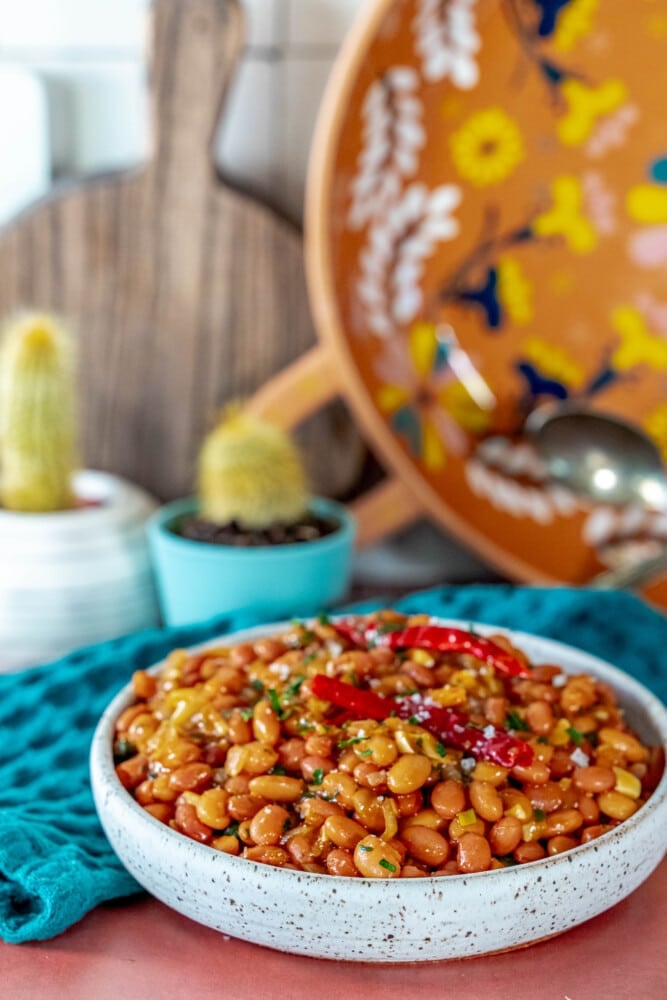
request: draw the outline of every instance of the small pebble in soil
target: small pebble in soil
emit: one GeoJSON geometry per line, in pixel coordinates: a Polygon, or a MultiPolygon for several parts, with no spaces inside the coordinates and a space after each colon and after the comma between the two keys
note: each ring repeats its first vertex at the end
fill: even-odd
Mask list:
{"type": "Polygon", "coordinates": [[[184,518],[174,527],[175,533],[186,539],[211,544],[240,547],[275,546],[315,541],[335,532],[339,526],[337,522],[328,518],[322,518],[309,514],[294,524],[275,523],[264,529],[252,529],[241,526],[235,521],[220,525],[195,517],[184,518]]]}

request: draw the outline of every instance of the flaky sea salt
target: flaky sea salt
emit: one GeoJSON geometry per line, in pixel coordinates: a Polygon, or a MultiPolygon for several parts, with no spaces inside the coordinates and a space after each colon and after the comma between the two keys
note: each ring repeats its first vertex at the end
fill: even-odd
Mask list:
{"type": "Polygon", "coordinates": [[[483,733],[484,737],[488,739],[492,738],[496,732],[494,725],[488,725],[484,728],[483,733]]]}
{"type": "Polygon", "coordinates": [[[564,687],[567,683],[568,678],[566,674],[562,673],[554,676],[551,682],[553,687],[559,688],[564,687]]]}
{"type": "Polygon", "coordinates": [[[580,748],[576,748],[570,755],[570,759],[579,767],[586,767],[590,764],[590,760],[587,754],[583,752],[580,748]]]}
{"type": "Polygon", "coordinates": [[[476,760],[472,758],[465,757],[461,759],[460,764],[461,770],[466,773],[471,773],[474,769],[476,765],[476,760]]]}

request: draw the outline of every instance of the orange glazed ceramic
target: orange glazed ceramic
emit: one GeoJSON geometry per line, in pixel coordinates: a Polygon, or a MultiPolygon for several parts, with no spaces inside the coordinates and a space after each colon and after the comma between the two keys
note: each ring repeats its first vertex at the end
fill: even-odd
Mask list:
{"type": "MultiPolygon", "coordinates": [[[[318,328],[329,358],[330,376],[343,390],[376,449],[422,507],[496,566],[518,579],[582,582],[608,565],[667,542],[667,514],[589,505],[549,479],[524,433],[525,418],[537,407],[569,400],[628,418],[644,428],[667,454],[667,117],[663,98],[667,77],[667,6],[646,0],[628,3],[593,0],[380,0],[365,7],[344,47],[324,101],[313,152],[308,203],[309,279],[318,328]]],[[[652,587],[652,596],[667,603],[667,580],[652,587]]]]}

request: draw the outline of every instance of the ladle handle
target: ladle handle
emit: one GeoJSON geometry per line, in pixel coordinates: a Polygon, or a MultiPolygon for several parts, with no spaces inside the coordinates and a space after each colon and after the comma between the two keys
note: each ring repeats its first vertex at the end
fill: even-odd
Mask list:
{"type": "Polygon", "coordinates": [[[599,590],[622,589],[628,589],[638,587],[655,577],[667,571],[667,544],[658,555],[619,567],[602,573],[592,579],[588,585],[593,589],[599,590]]]}

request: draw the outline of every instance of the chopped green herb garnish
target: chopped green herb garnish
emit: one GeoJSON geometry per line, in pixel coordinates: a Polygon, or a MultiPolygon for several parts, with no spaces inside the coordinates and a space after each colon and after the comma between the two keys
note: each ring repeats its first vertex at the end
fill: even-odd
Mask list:
{"type": "Polygon", "coordinates": [[[276,765],[270,769],[268,773],[275,775],[284,775],[287,773],[285,769],[282,765],[276,765]]]}
{"type": "Polygon", "coordinates": [[[379,865],[385,869],[393,873],[397,871],[396,866],[383,857],[379,862],[379,865]]]}
{"type": "Polygon", "coordinates": [[[309,629],[305,629],[301,636],[301,640],[303,645],[308,645],[316,639],[316,635],[313,631],[309,629]]]}
{"type": "Polygon", "coordinates": [[[372,846],[360,844],[359,847],[360,850],[365,852],[369,852],[372,850],[372,846]]]}
{"type": "Polygon", "coordinates": [[[365,749],[367,750],[359,751],[359,756],[364,758],[369,756],[372,755],[372,749],[365,749]]]}
{"type": "Polygon", "coordinates": [[[117,764],[136,755],[137,751],[136,747],[127,738],[119,738],[114,747],[114,759],[117,764]]]}
{"type": "Polygon", "coordinates": [[[597,747],[599,743],[599,737],[597,731],[592,731],[585,734],[586,738],[593,748],[597,747]]]}
{"type": "Polygon", "coordinates": [[[416,739],[416,744],[419,749],[423,749],[423,739],[421,736],[416,739]]]}
{"type": "Polygon", "coordinates": [[[516,866],[518,862],[514,859],[513,855],[509,854],[504,856],[497,856],[497,860],[499,861],[506,867],[516,866]]]}
{"type": "Polygon", "coordinates": [[[505,724],[508,728],[517,731],[530,731],[530,727],[520,715],[515,710],[511,710],[506,714],[505,724]]]}
{"type": "Polygon", "coordinates": [[[303,662],[302,660],[303,665],[308,665],[316,659],[318,653],[312,652],[304,656],[303,662]]]}
{"type": "Polygon", "coordinates": [[[261,680],[256,678],[251,681],[251,685],[256,692],[263,693],[264,691],[264,685],[261,680]]]}
{"type": "Polygon", "coordinates": [[[548,738],[545,736],[539,736],[537,739],[537,743],[541,744],[542,745],[548,745],[549,743],[548,738]]]}
{"type": "Polygon", "coordinates": [[[447,754],[447,750],[445,746],[440,742],[436,742],[435,747],[436,751],[440,757],[444,758],[447,754]]]}
{"type": "Polygon", "coordinates": [[[238,822],[234,822],[227,827],[222,831],[222,835],[231,836],[235,836],[238,834],[239,824],[238,822]]]}
{"type": "Polygon", "coordinates": [[[340,748],[346,748],[361,742],[368,737],[360,736],[340,741],[336,744],[340,748]]]}
{"type": "Polygon", "coordinates": [[[240,713],[243,720],[247,722],[253,717],[253,709],[249,707],[240,710],[240,713]]]}
{"type": "Polygon", "coordinates": [[[328,625],[332,623],[328,615],[324,612],[320,612],[317,616],[317,622],[322,625],[328,625]]]}
{"type": "Polygon", "coordinates": [[[572,741],[577,747],[581,745],[585,738],[585,734],[577,729],[573,727],[568,727],[566,731],[568,735],[572,741]]]}
{"type": "Polygon", "coordinates": [[[278,693],[275,689],[271,688],[267,692],[271,706],[276,713],[280,715],[282,711],[282,707],[278,693]]]}
{"type": "MultiPolygon", "coordinates": [[[[291,697],[296,695],[299,691],[305,679],[304,675],[299,675],[287,688],[285,694],[291,697]]],[[[305,658],[304,663],[310,662],[311,659],[315,657],[316,654],[311,654],[305,658]]]]}
{"type": "Polygon", "coordinates": [[[546,818],[546,812],[540,809],[535,808],[533,811],[533,815],[534,819],[538,822],[543,822],[546,818]]]}
{"type": "Polygon", "coordinates": [[[415,715],[411,715],[408,719],[408,723],[414,725],[418,725],[419,723],[419,718],[415,715]]]}
{"type": "Polygon", "coordinates": [[[394,632],[402,631],[406,628],[403,622],[384,622],[377,626],[376,632],[380,636],[394,632]]]}
{"type": "Polygon", "coordinates": [[[318,768],[314,770],[312,777],[313,784],[317,786],[321,785],[324,777],[324,772],[322,768],[318,768]]]}

